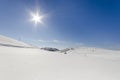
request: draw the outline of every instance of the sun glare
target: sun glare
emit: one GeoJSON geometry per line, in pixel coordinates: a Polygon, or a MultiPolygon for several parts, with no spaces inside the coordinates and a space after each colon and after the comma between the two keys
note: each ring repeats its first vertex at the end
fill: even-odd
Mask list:
{"type": "Polygon", "coordinates": [[[32,11],[31,16],[32,17],[31,22],[32,20],[35,24],[36,25],[39,23],[43,24],[43,21],[42,21],[44,17],[45,16],[40,15],[38,11],[34,13],[32,11]]]}

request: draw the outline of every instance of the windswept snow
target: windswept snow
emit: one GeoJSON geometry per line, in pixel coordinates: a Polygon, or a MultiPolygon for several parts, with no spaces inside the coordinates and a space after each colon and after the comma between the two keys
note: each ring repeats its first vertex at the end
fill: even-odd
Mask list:
{"type": "Polygon", "coordinates": [[[22,42],[21,42],[11,38],[0,35],[0,45],[4,46],[8,46],[19,47],[33,47],[27,44],[22,42]]]}
{"type": "Polygon", "coordinates": [[[51,52],[38,49],[27,48],[23,48],[11,47],[0,46],[0,80],[120,80],[120,51],[116,51],[101,49],[97,49],[93,50],[93,48],[77,48],[73,50],[68,51],[67,54],[65,54],[57,52],[51,52]]]}
{"type": "Polygon", "coordinates": [[[102,58],[106,59],[115,60],[120,59],[120,51],[114,50],[110,50],[98,48],[88,47],[81,47],[79,48],[75,48],[77,49],[67,52],[72,54],[73,54],[73,53],[85,56],[87,56],[90,57],[88,56],[93,57],[102,58]]]}

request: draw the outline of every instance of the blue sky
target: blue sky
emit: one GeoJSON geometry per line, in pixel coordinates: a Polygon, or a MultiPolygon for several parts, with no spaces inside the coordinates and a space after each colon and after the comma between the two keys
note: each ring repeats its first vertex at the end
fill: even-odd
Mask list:
{"type": "Polygon", "coordinates": [[[120,1],[118,0],[0,0],[0,34],[3,35],[7,36],[35,45],[42,46],[63,47],[76,46],[81,45],[97,47],[120,49],[120,36],[119,38],[120,30],[120,1]],[[29,22],[30,16],[30,11],[31,11],[35,12],[37,7],[39,9],[41,14],[43,15],[47,15],[43,21],[45,25],[40,24],[35,27],[33,22],[29,22]]]}

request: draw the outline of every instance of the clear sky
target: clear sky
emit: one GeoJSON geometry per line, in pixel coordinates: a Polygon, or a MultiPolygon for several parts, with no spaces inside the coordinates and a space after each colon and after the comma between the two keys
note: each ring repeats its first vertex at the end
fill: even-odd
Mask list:
{"type": "Polygon", "coordinates": [[[36,45],[42,46],[63,47],[76,46],[81,45],[97,47],[120,49],[120,0],[0,0],[0,34],[3,35],[7,36],[29,43],[36,45]],[[45,15],[47,16],[43,19],[44,25],[40,24],[36,25],[35,27],[34,23],[29,21],[31,17],[30,15],[30,11],[36,11],[36,8],[39,9],[41,15],[45,15]]]}

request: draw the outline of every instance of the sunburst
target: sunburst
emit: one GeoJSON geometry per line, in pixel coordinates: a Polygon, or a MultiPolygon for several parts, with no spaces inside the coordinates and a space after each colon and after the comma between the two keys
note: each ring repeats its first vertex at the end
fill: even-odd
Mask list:
{"type": "Polygon", "coordinates": [[[37,10],[36,12],[32,13],[34,12],[31,12],[31,18],[32,16],[31,22],[32,20],[35,24],[36,26],[38,23],[43,24],[43,21],[42,21],[44,17],[42,14],[41,16],[37,10]]]}

